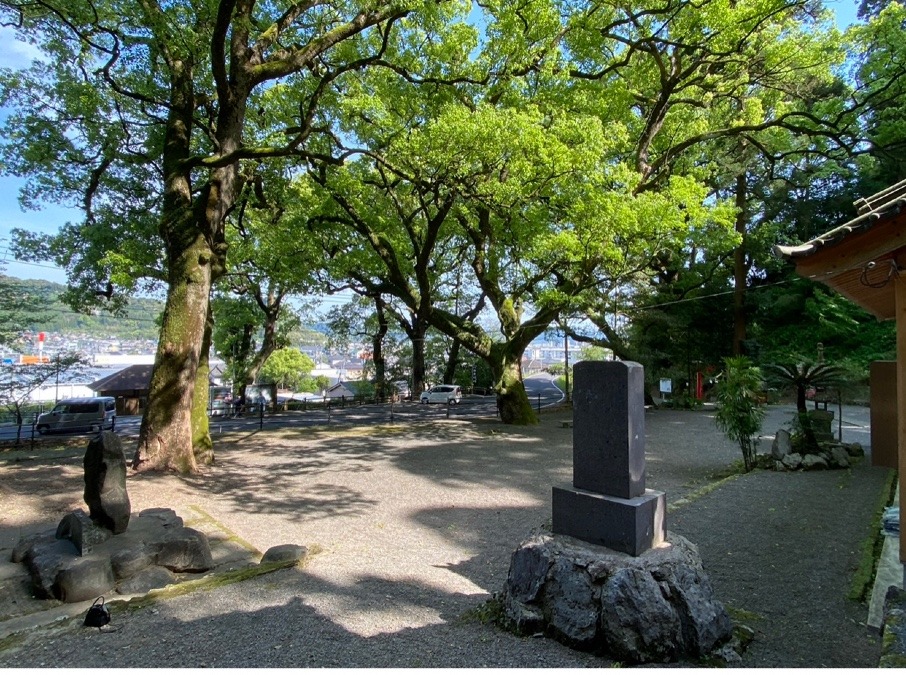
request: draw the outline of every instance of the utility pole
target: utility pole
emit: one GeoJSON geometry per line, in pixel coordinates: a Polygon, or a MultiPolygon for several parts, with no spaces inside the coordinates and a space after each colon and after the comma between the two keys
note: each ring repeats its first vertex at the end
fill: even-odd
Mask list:
{"type": "Polygon", "coordinates": [[[568,339],[568,334],[564,329],[564,341],[565,363],[565,386],[566,390],[565,394],[567,403],[570,403],[570,394],[569,371],[569,362],[568,339]]]}

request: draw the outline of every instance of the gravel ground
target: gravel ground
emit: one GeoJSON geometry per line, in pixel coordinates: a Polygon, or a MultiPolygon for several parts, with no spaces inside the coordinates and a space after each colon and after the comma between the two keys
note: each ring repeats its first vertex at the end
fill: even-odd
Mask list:
{"type": "MultiPolygon", "coordinates": [[[[74,621],[28,631],[0,647],[0,667],[300,667],[597,667],[611,665],[606,659],[576,652],[547,639],[515,637],[470,617],[504,582],[512,550],[534,530],[550,521],[550,485],[570,483],[572,431],[561,426],[568,414],[551,413],[537,427],[513,429],[491,420],[448,420],[396,428],[271,431],[219,439],[216,466],[197,478],[139,474],[128,478],[133,510],[168,505],[185,517],[202,513],[260,551],[281,543],[303,543],[315,552],[303,566],[129,610],[114,610],[112,633],[83,629],[74,621]]],[[[658,410],[646,414],[648,487],[665,491],[671,508],[667,527],[697,543],[720,600],[757,633],[742,666],[876,667],[880,640],[864,625],[868,606],[846,600],[860,545],[876,526],[872,521],[889,474],[864,462],[849,471],[786,474],[758,471],[711,486],[740,452],[714,429],[712,413],[658,410]]],[[[15,462],[12,453],[0,454],[0,494],[8,514],[0,525],[0,556],[6,558],[20,534],[55,526],[61,515],[81,505],[81,458],[63,459],[47,454],[15,462]]],[[[867,441],[867,410],[845,409],[845,440],[867,441]]],[[[791,411],[774,407],[764,428],[773,432],[791,411]]]]}

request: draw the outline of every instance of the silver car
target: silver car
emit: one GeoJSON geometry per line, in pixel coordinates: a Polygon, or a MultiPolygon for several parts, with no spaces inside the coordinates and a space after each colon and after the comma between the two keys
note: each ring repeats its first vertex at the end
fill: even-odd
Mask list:
{"type": "Polygon", "coordinates": [[[420,397],[420,403],[424,404],[433,403],[445,403],[449,405],[453,405],[458,404],[461,400],[461,388],[456,385],[438,385],[422,393],[420,397]]]}
{"type": "Polygon", "coordinates": [[[114,430],[116,415],[115,397],[91,397],[89,398],[77,398],[60,400],[51,411],[40,415],[37,420],[37,431],[41,434],[60,432],[71,432],[86,431],[95,432],[105,429],[114,430]]]}

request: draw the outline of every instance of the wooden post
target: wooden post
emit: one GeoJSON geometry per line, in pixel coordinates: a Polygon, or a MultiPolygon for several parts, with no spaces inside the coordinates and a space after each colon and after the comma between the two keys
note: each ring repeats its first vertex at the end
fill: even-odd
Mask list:
{"type": "MultiPolygon", "coordinates": [[[[903,477],[906,473],[906,412],[904,412],[904,403],[906,403],[906,276],[894,275],[893,280],[895,287],[895,306],[897,361],[897,398],[898,402],[897,419],[897,442],[900,492],[899,503],[901,515],[906,512],[906,492],[903,488],[903,477]]],[[[900,560],[904,567],[904,585],[906,585],[906,528],[900,527],[900,560]]]]}

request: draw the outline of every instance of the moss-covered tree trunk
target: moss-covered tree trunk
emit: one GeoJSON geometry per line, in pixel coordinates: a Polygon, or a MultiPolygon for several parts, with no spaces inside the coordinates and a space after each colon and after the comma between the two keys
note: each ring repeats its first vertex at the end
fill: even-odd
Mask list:
{"type": "Polygon", "coordinates": [[[211,253],[204,238],[200,234],[192,244],[170,259],[169,288],[148,396],[148,404],[141,424],[138,447],[133,460],[133,468],[147,470],[174,470],[184,473],[196,471],[198,465],[194,454],[192,417],[195,406],[194,397],[202,347],[204,343],[212,278],[210,261],[211,253]]]}
{"type": "Polygon", "coordinates": [[[458,339],[454,338],[449,351],[444,372],[444,382],[449,383],[455,382],[456,370],[459,364],[459,357],[461,350],[461,343],[458,339]]]}
{"type": "Polygon", "coordinates": [[[378,295],[374,298],[377,322],[377,330],[371,335],[372,351],[372,359],[375,370],[374,376],[375,380],[376,394],[378,400],[383,400],[395,393],[395,388],[387,382],[386,369],[386,360],[383,347],[386,336],[389,331],[389,325],[386,313],[386,302],[378,295]]]}
{"type": "Polygon", "coordinates": [[[192,432],[193,454],[198,465],[208,465],[214,462],[213,442],[211,437],[208,412],[210,392],[210,369],[209,354],[212,340],[213,322],[213,314],[209,303],[204,335],[199,356],[199,366],[197,372],[193,399],[192,422],[192,432]]]}
{"type": "MultiPolygon", "coordinates": [[[[235,200],[238,183],[238,160],[210,169],[203,189],[194,188],[191,168],[193,115],[196,102],[193,90],[193,63],[175,60],[168,62],[171,77],[170,106],[165,134],[162,166],[164,187],[160,231],[167,253],[168,292],[146,406],[132,467],[141,470],[167,470],[189,473],[197,471],[196,442],[202,462],[212,459],[207,427],[207,372],[199,373],[202,357],[210,345],[210,296],[214,280],[223,273],[226,255],[224,221],[235,200]],[[196,397],[196,390],[200,385],[206,392],[196,397]]],[[[233,152],[240,146],[247,93],[243,94],[244,82],[234,82],[236,86],[221,103],[217,121],[218,147],[225,156],[233,152]]]]}
{"type": "Polygon", "coordinates": [[[525,425],[538,424],[538,418],[532,407],[524,386],[521,373],[521,350],[517,355],[513,349],[507,349],[507,345],[495,345],[491,352],[491,357],[489,361],[495,382],[495,388],[501,421],[507,424],[525,425]]]}

